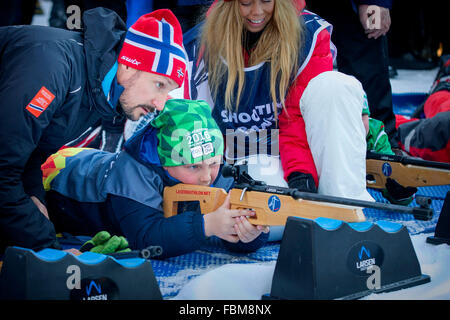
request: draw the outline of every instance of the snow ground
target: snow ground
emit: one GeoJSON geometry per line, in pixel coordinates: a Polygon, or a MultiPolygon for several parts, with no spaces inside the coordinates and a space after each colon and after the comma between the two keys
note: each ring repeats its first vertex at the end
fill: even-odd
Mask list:
{"type": "Polygon", "coordinates": [[[398,74],[395,78],[391,79],[391,85],[393,94],[399,94],[424,93],[428,93],[438,71],[438,68],[428,70],[403,70],[401,69],[397,70],[398,74]]]}
{"type": "MultiPolygon", "coordinates": [[[[262,295],[270,293],[271,284],[275,266],[275,261],[266,263],[244,264],[227,264],[208,271],[187,283],[173,299],[177,300],[260,300],[262,295]]],[[[430,276],[432,281],[425,284],[392,292],[375,294],[362,298],[362,300],[450,300],[450,246],[445,244],[433,245],[426,243],[426,238],[434,234],[419,234],[411,237],[423,274],[430,276]]]]}

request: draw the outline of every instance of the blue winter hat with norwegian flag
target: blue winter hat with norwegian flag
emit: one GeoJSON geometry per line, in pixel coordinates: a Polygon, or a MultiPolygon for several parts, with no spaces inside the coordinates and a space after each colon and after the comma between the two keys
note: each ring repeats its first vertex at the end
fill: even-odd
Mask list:
{"type": "Polygon", "coordinates": [[[128,29],[123,46],[119,55],[118,62],[135,69],[168,77],[175,81],[180,87],[183,82],[186,74],[187,56],[183,46],[182,30],[178,20],[170,10],[166,9],[161,9],[142,16],[128,29]]]}

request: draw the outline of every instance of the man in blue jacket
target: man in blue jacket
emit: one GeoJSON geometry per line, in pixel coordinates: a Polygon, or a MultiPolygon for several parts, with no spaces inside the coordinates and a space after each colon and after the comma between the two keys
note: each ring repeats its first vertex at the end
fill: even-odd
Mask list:
{"type": "Polygon", "coordinates": [[[103,8],[95,8],[84,13],[83,18],[84,31],[80,32],[37,26],[0,27],[0,248],[0,252],[7,245],[21,246],[37,250],[46,247],[59,248],[53,224],[45,217],[46,212],[40,167],[47,157],[97,124],[102,119],[113,121],[125,117],[134,120],[155,109],[162,110],[169,92],[182,84],[186,68],[186,58],[182,43],[181,28],[175,16],[168,10],[159,10],[143,16],[127,31],[124,23],[114,11],[103,8]]]}

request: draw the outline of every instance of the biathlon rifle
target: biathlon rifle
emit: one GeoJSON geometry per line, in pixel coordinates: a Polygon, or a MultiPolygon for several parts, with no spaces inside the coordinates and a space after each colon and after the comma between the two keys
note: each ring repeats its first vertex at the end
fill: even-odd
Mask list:
{"type": "Polygon", "coordinates": [[[378,189],[384,189],[388,178],[394,179],[401,185],[405,187],[416,187],[431,186],[446,185],[450,184],[450,164],[441,162],[430,161],[402,156],[379,154],[368,151],[366,158],[366,178],[368,187],[378,189]]]}
{"type": "MultiPolygon", "coordinates": [[[[230,209],[253,209],[256,214],[248,219],[253,225],[284,225],[289,215],[312,219],[324,217],[350,222],[361,222],[367,220],[361,208],[369,208],[413,214],[416,219],[425,220],[430,220],[434,214],[427,201],[422,202],[420,207],[410,207],[330,196],[306,192],[301,192],[295,189],[267,185],[263,182],[254,180],[248,173],[245,165],[223,167],[222,173],[223,177],[234,177],[235,186],[230,191],[230,209]]],[[[178,184],[171,187],[165,187],[163,204],[164,216],[168,217],[178,214],[178,202],[199,201],[201,213],[206,214],[217,210],[224,202],[227,195],[224,189],[204,186],[182,184],[178,184]]]]}

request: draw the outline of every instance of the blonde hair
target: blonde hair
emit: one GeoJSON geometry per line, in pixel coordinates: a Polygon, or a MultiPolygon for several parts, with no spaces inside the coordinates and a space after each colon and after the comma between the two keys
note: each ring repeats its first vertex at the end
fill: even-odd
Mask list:
{"type": "MultiPolygon", "coordinates": [[[[232,110],[232,105],[238,106],[240,100],[245,78],[244,70],[243,41],[243,34],[244,28],[243,19],[240,15],[239,1],[218,1],[211,9],[207,16],[202,30],[201,43],[208,73],[208,78],[213,97],[217,96],[219,86],[226,74],[227,80],[225,93],[225,106],[228,110],[232,110]],[[236,97],[232,96],[237,82],[238,88],[236,97]]],[[[274,105],[275,116],[277,117],[277,93],[281,101],[281,106],[285,107],[284,100],[289,86],[297,69],[299,51],[303,41],[303,26],[300,22],[298,12],[292,0],[275,0],[274,9],[272,17],[258,41],[255,48],[250,57],[249,66],[253,66],[263,62],[270,62],[271,66],[270,83],[270,92],[274,105]]]]}

